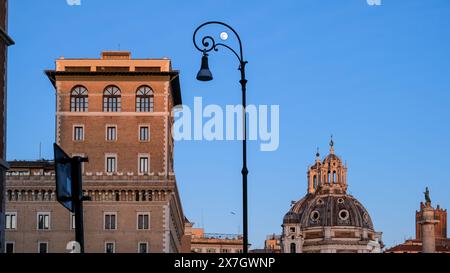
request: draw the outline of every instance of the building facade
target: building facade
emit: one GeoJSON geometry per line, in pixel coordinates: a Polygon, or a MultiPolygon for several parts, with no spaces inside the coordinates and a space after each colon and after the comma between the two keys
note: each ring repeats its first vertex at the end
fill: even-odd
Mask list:
{"type": "Polygon", "coordinates": [[[415,213],[416,227],[416,235],[415,239],[410,239],[401,244],[395,246],[386,250],[386,253],[450,253],[450,238],[447,237],[447,210],[442,208],[438,204],[436,208],[432,207],[428,189],[427,188],[425,202],[420,202],[420,209],[415,213]]]}
{"type": "Polygon", "coordinates": [[[265,241],[264,244],[264,248],[262,249],[254,249],[250,250],[250,253],[260,254],[265,253],[272,253],[272,254],[276,253],[280,253],[282,252],[281,243],[281,235],[272,234],[267,236],[265,241]]]}
{"type": "Polygon", "coordinates": [[[293,203],[291,210],[284,216],[281,241],[283,253],[379,253],[383,247],[381,233],[374,230],[373,224],[368,212],[358,200],[347,193],[347,168],[342,161],[334,152],[334,144],[333,139],[330,143],[330,154],[322,161],[318,152],[316,156],[316,162],[308,168],[307,177],[308,182],[307,193],[300,201],[293,203]]]}
{"type": "Polygon", "coordinates": [[[266,253],[281,253],[281,237],[282,236],[273,234],[267,236],[265,241],[265,245],[264,249],[266,253]]]}
{"type": "Polygon", "coordinates": [[[243,253],[243,239],[242,235],[232,234],[205,233],[203,228],[192,228],[191,239],[191,251],[194,253],[243,253]]]}
{"type": "Polygon", "coordinates": [[[5,197],[5,185],[6,181],[5,172],[8,167],[6,160],[6,113],[7,105],[6,107],[7,97],[7,62],[8,56],[7,52],[9,46],[14,44],[13,40],[8,35],[8,0],[0,0],[0,253],[4,253],[4,242],[5,234],[4,230],[5,226],[5,207],[6,205],[4,195],[5,197]]]}
{"type": "MultiPolygon", "coordinates": [[[[119,252],[124,253],[150,252],[167,253],[181,252],[185,225],[185,221],[173,167],[174,144],[171,131],[173,122],[172,109],[181,104],[179,72],[173,70],[170,59],[132,59],[130,51],[103,52],[100,59],[56,59],[56,70],[45,71],[56,91],[56,142],[71,156],[89,157],[89,163],[83,163],[83,192],[93,200],[84,203],[85,249],[87,253],[119,252]]],[[[73,216],[55,201],[55,188],[54,167],[52,162],[11,162],[12,166],[7,177],[7,245],[10,252],[66,252],[67,243],[74,240],[73,216]]]]}

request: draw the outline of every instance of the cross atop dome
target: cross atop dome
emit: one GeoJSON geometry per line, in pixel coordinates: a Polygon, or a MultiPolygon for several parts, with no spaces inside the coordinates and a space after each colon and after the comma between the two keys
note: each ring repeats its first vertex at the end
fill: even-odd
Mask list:
{"type": "Polygon", "coordinates": [[[334,144],[333,135],[331,135],[330,146],[330,154],[334,154],[334,144]]]}

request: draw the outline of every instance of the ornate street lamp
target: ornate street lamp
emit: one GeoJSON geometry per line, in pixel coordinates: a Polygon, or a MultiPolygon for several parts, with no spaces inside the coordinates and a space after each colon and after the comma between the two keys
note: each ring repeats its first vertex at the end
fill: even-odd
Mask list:
{"type": "MultiPolygon", "coordinates": [[[[209,81],[213,80],[213,76],[209,68],[208,57],[208,53],[212,51],[218,51],[221,46],[231,51],[237,58],[239,62],[239,69],[241,76],[240,82],[242,89],[242,102],[243,112],[242,116],[243,122],[243,165],[241,173],[242,173],[243,199],[243,252],[248,254],[248,212],[247,189],[247,178],[248,174],[247,161],[247,131],[246,102],[246,87],[247,83],[245,71],[246,65],[248,62],[244,60],[241,39],[235,30],[230,26],[222,22],[212,21],[200,25],[195,31],[193,37],[193,41],[196,48],[203,54],[202,59],[201,68],[197,76],[197,80],[202,81],[209,81]],[[204,36],[201,40],[201,48],[197,43],[197,34],[199,30],[208,25],[220,25],[225,27],[233,32],[237,39],[239,44],[239,53],[231,47],[223,43],[216,43],[215,39],[211,36],[204,36]]],[[[226,32],[222,32],[220,36],[223,41],[228,40],[228,35],[226,32]]]]}

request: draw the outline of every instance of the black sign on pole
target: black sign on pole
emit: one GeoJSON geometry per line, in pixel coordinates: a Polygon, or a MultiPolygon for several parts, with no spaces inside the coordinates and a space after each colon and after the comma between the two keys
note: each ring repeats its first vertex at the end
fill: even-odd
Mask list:
{"type": "Polygon", "coordinates": [[[83,201],[90,200],[83,197],[82,184],[82,162],[88,162],[88,158],[76,157],[70,158],[57,144],[54,144],[55,175],[56,179],[56,193],[58,202],[75,215],[75,229],[76,241],[80,246],[80,252],[84,254],[84,235],[83,212],[83,201]]]}
{"type": "Polygon", "coordinates": [[[56,187],[57,201],[67,209],[74,214],[74,209],[72,199],[72,159],[56,144],[54,144],[54,157],[55,165],[56,187]]]}

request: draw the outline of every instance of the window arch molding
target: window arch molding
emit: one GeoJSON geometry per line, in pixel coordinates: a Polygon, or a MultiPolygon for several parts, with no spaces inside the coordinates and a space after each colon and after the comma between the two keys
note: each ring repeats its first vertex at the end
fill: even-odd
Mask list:
{"type": "Polygon", "coordinates": [[[121,90],[118,86],[114,85],[109,85],[104,89],[103,96],[103,111],[106,112],[120,112],[121,110],[121,90]]]}
{"type": "Polygon", "coordinates": [[[72,88],[70,95],[70,111],[73,112],[87,112],[88,110],[88,103],[89,101],[88,90],[85,86],[81,85],[77,85],[72,88]]]}
{"type": "Polygon", "coordinates": [[[136,112],[154,112],[154,92],[152,88],[150,86],[146,85],[141,85],[136,91],[136,112]]]}

